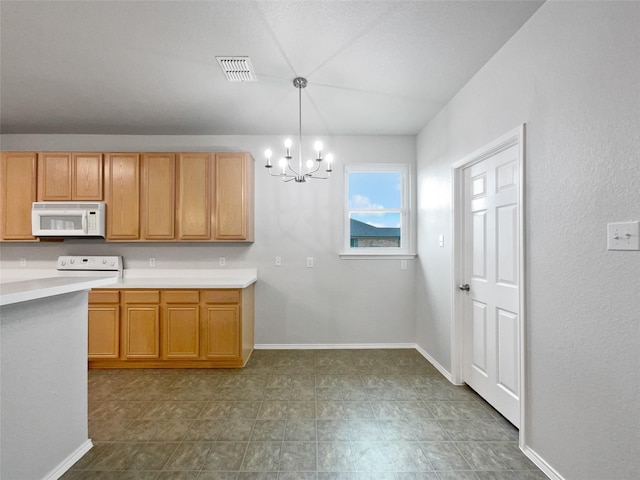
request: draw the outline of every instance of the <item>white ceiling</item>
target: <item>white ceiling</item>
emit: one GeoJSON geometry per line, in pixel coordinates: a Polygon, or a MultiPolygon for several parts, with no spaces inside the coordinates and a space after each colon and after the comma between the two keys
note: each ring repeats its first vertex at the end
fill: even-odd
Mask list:
{"type": "Polygon", "coordinates": [[[534,13],[543,2],[533,1],[140,1],[0,1],[0,132],[5,133],[97,134],[269,134],[298,133],[298,91],[292,84],[293,77],[305,76],[310,84],[302,91],[303,131],[318,134],[416,134],[534,13]],[[229,84],[214,57],[225,55],[250,56],[259,81],[229,84]]]}

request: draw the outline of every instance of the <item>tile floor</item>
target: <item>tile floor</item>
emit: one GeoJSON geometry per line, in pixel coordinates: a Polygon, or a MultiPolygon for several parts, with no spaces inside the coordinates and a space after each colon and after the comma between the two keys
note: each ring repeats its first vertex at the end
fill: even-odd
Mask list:
{"type": "Polygon", "coordinates": [[[415,350],[257,350],[244,370],[90,370],[89,375],[89,436],[96,445],[63,476],[63,480],[374,480],[531,480],[548,478],[517,449],[518,431],[467,387],[454,387],[415,350]]]}

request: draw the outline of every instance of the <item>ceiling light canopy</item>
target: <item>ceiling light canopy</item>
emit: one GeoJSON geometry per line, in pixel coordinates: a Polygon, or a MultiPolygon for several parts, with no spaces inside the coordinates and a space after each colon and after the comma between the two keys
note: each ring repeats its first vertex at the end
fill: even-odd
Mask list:
{"type": "Polygon", "coordinates": [[[278,165],[281,170],[280,173],[272,173],[273,166],[271,160],[273,153],[269,148],[265,152],[266,162],[265,166],[268,170],[270,175],[280,177],[285,183],[294,180],[298,183],[305,183],[309,179],[328,179],[332,170],[333,155],[328,153],[323,160],[323,144],[319,141],[314,142],[315,160],[309,159],[305,162],[306,172],[303,167],[302,144],[302,128],[301,95],[302,89],[307,86],[307,79],[300,77],[293,79],[293,85],[298,89],[299,103],[299,119],[298,164],[297,169],[292,163],[292,158],[291,151],[292,143],[291,139],[286,139],[284,143],[285,149],[285,156],[279,159],[278,165]],[[317,175],[323,161],[326,160],[326,174],[322,175],[317,175]]]}

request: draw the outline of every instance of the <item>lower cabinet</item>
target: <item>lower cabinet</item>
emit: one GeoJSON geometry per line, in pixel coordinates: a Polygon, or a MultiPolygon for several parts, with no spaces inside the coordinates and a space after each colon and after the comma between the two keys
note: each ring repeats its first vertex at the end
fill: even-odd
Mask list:
{"type": "Polygon", "coordinates": [[[196,360],[200,358],[200,337],[200,291],[169,290],[162,292],[163,302],[162,312],[163,322],[163,359],[167,360],[188,359],[196,360]]]}
{"type": "Polygon", "coordinates": [[[91,291],[89,297],[89,368],[188,368],[241,367],[245,365],[254,347],[254,290],[252,285],[244,289],[207,289],[203,290],[169,289],[152,290],[130,289],[114,290],[100,289],[91,291]]]}
{"type": "Polygon", "coordinates": [[[93,290],[89,294],[88,331],[88,354],[89,360],[96,359],[116,359],[120,357],[120,295],[118,291],[104,290],[93,290]]]}
{"type": "Polygon", "coordinates": [[[127,359],[160,359],[160,320],[159,291],[152,291],[124,290],[123,295],[123,314],[124,318],[123,333],[123,356],[127,359]]]}

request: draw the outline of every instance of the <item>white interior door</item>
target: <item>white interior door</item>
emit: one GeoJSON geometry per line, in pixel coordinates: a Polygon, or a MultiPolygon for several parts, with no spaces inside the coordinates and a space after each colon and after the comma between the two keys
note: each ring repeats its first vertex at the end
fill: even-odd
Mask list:
{"type": "Polygon", "coordinates": [[[463,335],[464,339],[463,368],[464,381],[518,428],[520,423],[520,372],[521,346],[520,263],[521,259],[520,224],[520,145],[516,144],[486,155],[484,159],[464,169],[463,205],[464,209],[463,232],[463,283],[460,287],[463,297],[463,335]]]}

